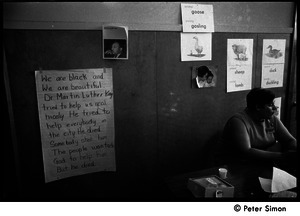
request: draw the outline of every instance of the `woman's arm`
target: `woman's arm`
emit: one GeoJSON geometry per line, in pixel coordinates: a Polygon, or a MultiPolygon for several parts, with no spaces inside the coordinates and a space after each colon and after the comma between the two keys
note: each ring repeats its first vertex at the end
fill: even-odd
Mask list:
{"type": "Polygon", "coordinates": [[[233,118],[228,121],[226,128],[227,127],[226,131],[227,135],[233,140],[231,140],[234,147],[238,149],[239,151],[247,157],[255,159],[260,159],[272,161],[273,160],[279,160],[283,159],[284,155],[280,152],[272,152],[258,149],[254,148],[251,147],[250,139],[246,128],[244,124],[240,119],[236,118],[233,118]]]}
{"type": "Polygon", "coordinates": [[[280,143],[282,146],[284,151],[296,151],[297,149],[297,142],[295,138],[291,135],[287,129],[280,120],[276,117],[274,117],[275,125],[276,123],[275,137],[280,143]]]}

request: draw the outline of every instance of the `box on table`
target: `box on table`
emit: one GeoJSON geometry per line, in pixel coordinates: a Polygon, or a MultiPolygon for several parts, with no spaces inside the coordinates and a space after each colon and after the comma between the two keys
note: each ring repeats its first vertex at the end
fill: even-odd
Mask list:
{"type": "Polygon", "coordinates": [[[188,189],[192,192],[194,196],[198,198],[201,197],[233,197],[234,193],[234,188],[232,185],[215,175],[205,177],[197,178],[190,178],[188,181],[188,189]]]}

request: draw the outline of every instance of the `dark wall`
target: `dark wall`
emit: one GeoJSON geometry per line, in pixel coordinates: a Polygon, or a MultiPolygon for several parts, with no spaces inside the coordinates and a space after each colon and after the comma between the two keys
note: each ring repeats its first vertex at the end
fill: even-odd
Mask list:
{"type": "MultiPolygon", "coordinates": [[[[162,177],[174,174],[213,166],[215,146],[219,138],[226,120],[237,111],[245,107],[245,96],[249,91],[226,93],[226,78],[227,38],[254,38],[253,69],[253,87],[260,86],[262,38],[287,39],[284,83],[284,87],[273,89],[277,95],[281,97],[284,105],[290,55],[289,51],[290,39],[290,34],[277,34],[212,33],[212,61],[190,62],[180,62],[180,32],[151,32],[129,31],[129,59],[124,61],[102,60],[102,31],[4,30],[4,45],[6,57],[12,104],[17,140],[16,163],[20,165],[20,177],[21,184],[20,199],[27,200],[62,200],[66,199],[85,200],[100,200],[131,199],[135,200],[148,199],[158,200],[163,197],[156,194],[162,194],[162,177]],[[113,68],[113,76],[115,123],[116,172],[108,173],[102,172],[73,177],[45,184],[44,175],[34,70],[50,70],[78,69],[89,68],[113,68]],[[216,66],[218,79],[216,88],[196,89],[191,89],[191,67],[200,65],[216,66]]],[[[282,106],[282,119],[286,109],[282,106]]]]}

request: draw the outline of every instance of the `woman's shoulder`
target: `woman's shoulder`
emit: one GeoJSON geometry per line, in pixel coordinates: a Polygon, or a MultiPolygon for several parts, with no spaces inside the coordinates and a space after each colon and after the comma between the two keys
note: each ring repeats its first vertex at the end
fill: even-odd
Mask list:
{"type": "Polygon", "coordinates": [[[232,117],[229,119],[239,119],[244,120],[248,118],[247,112],[244,110],[236,112],[233,116],[232,114],[232,117]]]}
{"type": "Polygon", "coordinates": [[[247,110],[237,111],[234,115],[233,114],[229,120],[228,119],[227,125],[229,125],[237,127],[245,126],[247,128],[251,127],[252,123],[251,119],[248,115],[246,111],[247,110]]]}

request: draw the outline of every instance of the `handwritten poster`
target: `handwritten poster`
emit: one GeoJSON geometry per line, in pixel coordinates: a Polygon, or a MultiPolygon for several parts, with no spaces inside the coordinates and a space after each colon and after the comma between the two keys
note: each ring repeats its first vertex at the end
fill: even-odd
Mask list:
{"type": "Polygon", "coordinates": [[[41,135],[42,147],[44,164],[45,180],[47,182],[82,174],[101,171],[115,171],[114,114],[112,76],[112,68],[104,69],[90,69],[59,71],[52,70],[46,71],[36,71],[36,83],[41,135]]]}
{"type": "Polygon", "coordinates": [[[214,22],[213,9],[213,5],[203,4],[181,4],[182,19],[183,27],[183,32],[214,32],[214,22]]]}
{"type": "Polygon", "coordinates": [[[212,58],[212,34],[210,33],[181,33],[181,61],[204,61],[211,60],[212,58]]]}
{"type": "Polygon", "coordinates": [[[284,39],[277,39],[279,40],[273,39],[264,39],[263,42],[262,68],[262,72],[261,87],[263,88],[267,88],[282,87],[283,85],[284,68],[285,58],[285,52],[286,40],[284,39]]]}
{"type": "Polygon", "coordinates": [[[247,90],[251,89],[252,83],[252,75],[253,43],[253,39],[228,39],[227,44],[227,92],[231,92],[247,90]]]}

